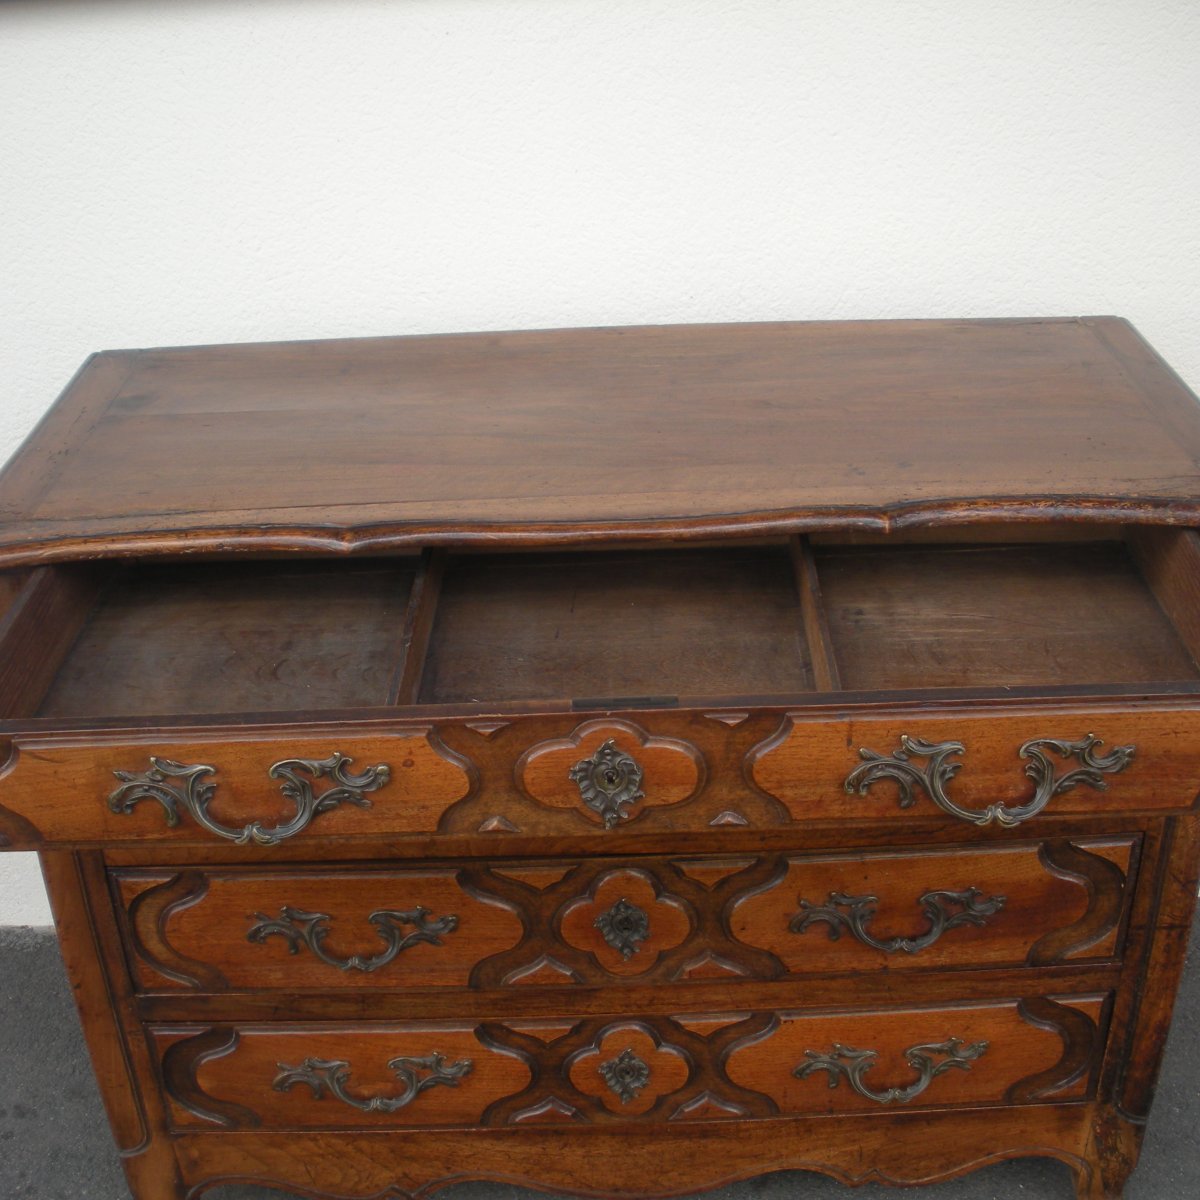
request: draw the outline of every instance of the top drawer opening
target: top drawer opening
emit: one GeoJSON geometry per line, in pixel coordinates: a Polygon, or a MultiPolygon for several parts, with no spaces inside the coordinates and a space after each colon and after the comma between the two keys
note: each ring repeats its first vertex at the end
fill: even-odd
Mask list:
{"type": "Polygon", "coordinates": [[[33,573],[12,605],[0,638],[32,659],[27,686],[2,715],[74,720],[427,707],[615,709],[742,699],[745,704],[777,704],[829,695],[1019,688],[1178,689],[1200,679],[1199,541],[1191,532],[1153,531],[1111,540],[1028,543],[811,545],[799,538],[781,544],[508,554],[428,553],[418,558],[133,565],[116,570],[96,594],[79,584],[88,569],[78,565],[33,573]],[[30,637],[53,624],[62,645],[39,648],[30,637]],[[59,605],[54,621],[37,616],[49,601],[59,605]]]}

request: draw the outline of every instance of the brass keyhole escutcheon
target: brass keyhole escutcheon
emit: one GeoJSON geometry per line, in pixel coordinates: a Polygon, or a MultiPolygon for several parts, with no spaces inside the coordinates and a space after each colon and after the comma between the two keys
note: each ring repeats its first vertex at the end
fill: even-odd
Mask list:
{"type": "Polygon", "coordinates": [[[610,829],[620,821],[628,818],[627,808],[645,795],[641,789],[643,770],[632,756],[618,747],[614,739],[608,739],[589,757],[581,760],[570,769],[569,776],[577,784],[583,802],[601,817],[606,829],[610,829]]]}

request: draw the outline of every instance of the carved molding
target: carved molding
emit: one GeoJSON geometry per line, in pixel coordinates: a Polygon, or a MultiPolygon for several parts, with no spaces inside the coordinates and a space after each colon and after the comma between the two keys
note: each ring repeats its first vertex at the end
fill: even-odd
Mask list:
{"type": "Polygon", "coordinates": [[[485,1022],[475,1034],[486,1047],[519,1057],[528,1065],[532,1079],[521,1092],[494,1102],[485,1112],[481,1123],[490,1126],[517,1124],[525,1114],[549,1105],[579,1114],[592,1123],[606,1124],[630,1119],[621,1111],[653,1081],[653,1066],[631,1048],[619,1076],[617,1067],[611,1069],[620,1086],[609,1083],[602,1064],[620,1060],[633,1032],[648,1038],[655,1047],[681,1059],[687,1067],[683,1083],[662,1092],[638,1116],[637,1120],[663,1122],[682,1119],[676,1115],[714,1098],[730,1112],[759,1117],[777,1115],[778,1107],[770,1097],[731,1082],[723,1067],[730,1054],[741,1045],[762,1036],[775,1025],[771,1014],[737,1018],[705,1035],[695,1032],[665,1015],[630,1020],[588,1019],[546,1042],[508,1025],[485,1022]],[[571,1081],[572,1068],[582,1059],[601,1054],[605,1039],[614,1040],[621,1050],[595,1063],[605,1089],[615,1096],[613,1111],[599,1097],[581,1092],[571,1081]],[[632,1058],[648,1067],[645,1079],[632,1058]]]}
{"type": "MultiPolygon", "coordinates": [[[[598,886],[615,871],[610,859],[577,863],[557,882],[540,888],[478,865],[459,869],[459,884],[474,898],[504,905],[518,916],[524,933],[518,945],[477,963],[471,971],[470,986],[482,989],[504,986],[546,962],[581,982],[591,986],[611,984],[624,975],[609,970],[588,950],[565,941],[561,935],[562,916],[570,909],[593,900],[598,886]]],[[[688,877],[683,869],[666,860],[640,863],[635,873],[645,878],[660,899],[676,905],[689,919],[692,929],[680,943],[664,948],[637,973],[640,982],[668,982],[686,978],[690,968],[714,954],[745,975],[770,980],[785,974],[784,964],[773,953],[735,940],[728,931],[727,916],[737,902],[747,895],[775,885],[787,874],[783,857],[768,854],[709,886],[688,877]]]]}
{"type": "Polygon", "coordinates": [[[749,774],[745,758],[781,721],[778,712],[755,713],[733,728],[695,712],[661,710],[644,717],[654,734],[633,719],[598,716],[580,723],[578,717],[520,717],[485,737],[480,730],[449,722],[435,727],[440,744],[472,764],[469,794],[445,809],[438,821],[438,832],[469,836],[484,831],[516,829],[526,834],[574,836],[584,830],[605,834],[603,819],[582,802],[577,785],[569,778],[569,770],[609,738],[638,761],[644,772],[642,789],[646,794],[626,821],[619,821],[612,832],[635,825],[641,830],[687,827],[699,830],[727,823],[762,828],[787,826],[792,820],[785,805],[759,788],[749,774]]]}
{"type": "Polygon", "coordinates": [[[1094,1020],[1079,1009],[1042,997],[1022,999],[1018,1005],[1018,1013],[1029,1024],[1056,1033],[1063,1042],[1063,1053],[1059,1061],[1045,1070],[1017,1082],[1009,1088],[1005,1098],[1010,1103],[1025,1103],[1051,1097],[1076,1083],[1087,1075],[1097,1064],[1100,1047],[1099,1031],[1094,1020]]]}
{"type": "Polygon", "coordinates": [[[139,958],[167,978],[199,990],[223,990],[229,982],[216,966],[182,955],[169,941],[166,930],[170,918],[176,913],[201,902],[208,893],[208,877],[200,870],[182,870],[166,881],[150,887],[136,896],[129,906],[128,913],[131,940],[139,958]]]}
{"type": "Polygon", "coordinates": [[[541,741],[525,750],[514,766],[515,781],[523,794],[541,806],[575,809],[579,814],[610,829],[641,817],[651,808],[672,806],[690,801],[703,789],[708,775],[704,758],[696,746],[682,739],[651,734],[641,726],[625,719],[603,718],[582,722],[568,736],[541,741]],[[665,777],[664,761],[669,765],[671,775],[681,771],[688,781],[665,777]]]}
{"type": "Polygon", "coordinates": [[[162,1054],[162,1071],[166,1093],[179,1105],[197,1117],[225,1128],[257,1128],[262,1124],[258,1114],[245,1106],[211,1096],[198,1085],[197,1072],[204,1063],[231,1054],[238,1048],[240,1037],[232,1026],[214,1026],[195,1035],[173,1043],[162,1054]]]}
{"type": "Polygon", "coordinates": [[[1111,933],[1121,922],[1127,903],[1126,875],[1116,864],[1065,839],[1042,842],[1039,848],[1039,859],[1048,871],[1060,877],[1084,885],[1088,894],[1088,908],[1079,920],[1044,935],[1031,948],[1027,962],[1036,966],[1066,959],[1091,947],[1111,933]]]}

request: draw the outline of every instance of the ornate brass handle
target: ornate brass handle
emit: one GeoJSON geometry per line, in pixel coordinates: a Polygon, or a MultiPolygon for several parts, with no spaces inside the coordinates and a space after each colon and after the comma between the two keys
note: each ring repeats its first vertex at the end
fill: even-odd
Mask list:
{"type": "Polygon", "coordinates": [[[845,791],[865,796],[872,785],[883,778],[898,783],[900,808],[910,808],[915,802],[914,789],[925,793],[945,813],[980,827],[994,822],[1003,827],[1013,827],[1039,814],[1052,798],[1083,784],[1101,791],[1108,787],[1103,775],[1118,773],[1126,769],[1135,755],[1135,746],[1117,746],[1104,756],[1094,752],[1104,742],[1091,733],[1077,742],[1043,738],[1029,740],[1020,746],[1017,756],[1026,761],[1025,773],[1034,784],[1034,795],[1028,802],[1011,808],[998,801],[979,811],[961,807],[946,794],[946,786],[964,764],[950,759],[966,752],[962,742],[931,743],[902,734],[899,748],[887,757],[864,747],[858,752],[864,761],[849,774],[844,783],[845,791]],[[1059,776],[1048,749],[1064,759],[1075,759],[1079,765],[1059,776]],[[912,763],[911,758],[927,759],[924,768],[912,763]]]}
{"type": "Polygon", "coordinates": [[[366,768],[361,774],[352,774],[348,768],[352,760],[336,751],[324,760],[284,759],[270,766],[268,777],[282,781],[280,792],[297,806],[293,819],[268,830],[258,820],[239,828],[227,826],[214,819],[208,811],[217,785],[204,777],[216,775],[216,768],[207,764],[187,765],[163,758],[151,757],[149,771],[133,772],[119,770],[112,772],[121,783],[107,798],[113,813],[129,814],[140,800],[153,799],[162,805],[169,828],[179,825],[181,809],[187,812],[200,826],[217,836],[239,844],[276,845],[305,830],[315,817],[346,802],[365,809],[371,805],[365,794],[382,788],[390,779],[390,768],[385,763],[366,768]],[[313,780],[328,777],[335,785],[318,794],[314,791],[313,780]]]}
{"type": "Polygon", "coordinates": [[[871,935],[866,927],[877,912],[878,897],[874,895],[853,896],[831,891],[825,905],[817,906],[805,899],[799,899],[800,909],[789,922],[789,931],[799,934],[804,933],[812,924],[827,923],[830,940],[838,940],[844,928],[865,945],[884,952],[914,954],[932,945],[947,931],[965,925],[984,926],[987,917],[999,912],[1007,901],[1005,896],[984,897],[981,891],[972,887],[962,891],[937,890],[924,893],[918,902],[930,925],[925,932],[913,937],[896,936],[882,941],[871,935]]]}
{"type": "Polygon", "coordinates": [[[905,1059],[918,1074],[918,1079],[905,1088],[892,1087],[878,1093],[865,1084],[863,1077],[878,1060],[878,1051],[858,1050],[836,1043],[828,1055],[809,1050],[804,1052],[808,1061],[797,1066],[792,1073],[803,1080],[816,1071],[828,1071],[829,1087],[835,1089],[844,1077],[853,1090],[862,1097],[880,1104],[909,1103],[923,1092],[937,1076],[952,1068],[968,1070],[972,1061],[981,1057],[989,1047],[986,1040],[968,1045],[958,1038],[950,1038],[944,1043],[915,1045],[905,1051],[905,1059]]]}
{"type": "Polygon", "coordinates": [[[247,933],[247,941],[262,944],[272,935],[282,936],[288,943],[290,953],[295,955],[304,944],[320,960],[343,971],[357,970],[369,973],[388,965],[403,951],[418,943],[441,945],[441,935],[456,930],[458,920],[455,914],[428,920],[430,910],[420,907],[408,911],[378,910],[369,915],[368,920],[385,943],[385,950],[370,958],[356,955],[340,959],[326,951],[324,944],[330,932],[328,914],[307,912],[284,905],[277,920],[255,913],[256,922],[247,933]],[[412,927],[412,932],[404,933],[405,927],[412,927]]]}
{"type": "Polygon", "coordinates": [[[401,1093],[392,1097],[358,1097],[348,1093],[350,1067],[347,1061],[307,1058],[297,1067],[279,1064],[280,1073],[273,1082],[274,1090],[286,1092],[298,1084],[310,1086],[317,1100],[322,1099],[326,1091],[340,1101],[362,1112],[392,1113],[406,1107],[422,1092],[433,1086],[456,1086],[473,1068],[472,1060],[464,1059],[450,1064],[441,1053],[434,1052],[426,1056],[416,1058],[396,1057],[387,1064],[402,1085],[401,1093]]]}
{"type": "Polygon", "coordinates": [[[569,776],[577,785],[584,803],[601,816],[606,829],[611,829],[620,821],[628,818],[628,807],[645,796],[641,789],[643,770],[631,755],[617,747],[614,739],[609,739],[590,756],[575,764],[569,771],[569,776]]]}

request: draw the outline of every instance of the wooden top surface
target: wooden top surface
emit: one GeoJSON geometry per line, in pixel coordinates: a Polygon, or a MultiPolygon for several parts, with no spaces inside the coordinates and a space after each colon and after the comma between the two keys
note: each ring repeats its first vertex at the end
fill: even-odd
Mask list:
{"type": "Polygon", "coordinates": [[[0,565],[106,555],[240,549],[338,552],[428,544],[557,543],[834,529],[882,529],[938,523],[1073,520],[1200,523],[1200,405],[1127,322],[1108,317],[1058,320],[874,322],[655,327],[459,335],[110,352],[92,357],[0,476],[0,565]]]}

